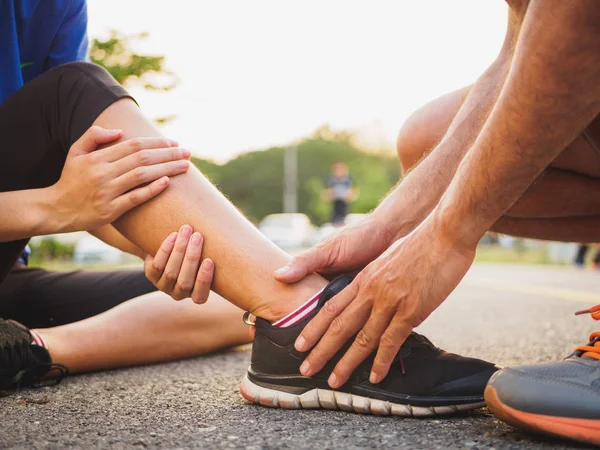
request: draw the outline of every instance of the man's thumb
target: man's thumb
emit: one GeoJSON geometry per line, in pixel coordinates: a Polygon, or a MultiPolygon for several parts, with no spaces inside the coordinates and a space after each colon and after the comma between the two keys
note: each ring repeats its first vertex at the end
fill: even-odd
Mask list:
{"type": "Polygon", "coordinates": [[[276,280],[285,283],[294,283],[301,280],[308,274],[321,268],[323,259],[321,252],[322,250],[317,247],[306,251],[295,257],[286,265],[276,270],[274,274],[276,280]]]}
{"type": "Polygon", "coordinates": [[[72,147],[72,152],[75,154],[80,154],[89,153],[97,149],[98,146],[104,144],[117,140],[122,136],[123,131],[118,129],[107,129],[97,126],[91,126],[72,147]]]}

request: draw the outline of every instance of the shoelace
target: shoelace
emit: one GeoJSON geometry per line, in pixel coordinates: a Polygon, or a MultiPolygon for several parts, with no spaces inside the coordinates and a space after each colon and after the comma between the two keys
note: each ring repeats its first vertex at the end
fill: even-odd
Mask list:
{"type": "MultiPolygon", "coordinates": [[[[577,347],[574,352],[581,352],[581,357],[587,357],[595,359],[600,361],[600,332],[593,332],[589,338],[589,343],[586,345],[577,347]]],[[[600,305],[598,305],[586,310],[577,311],[574,315],[590,314],[594,320],[600,320],[600,305]]]]}

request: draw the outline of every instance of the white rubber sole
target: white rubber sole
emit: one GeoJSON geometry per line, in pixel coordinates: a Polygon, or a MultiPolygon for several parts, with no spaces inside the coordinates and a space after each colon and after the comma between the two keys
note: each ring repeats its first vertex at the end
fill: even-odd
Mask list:
{"type": "Polygon", "coordinates": [[[461,411],[473,410],[486,406],[484,401],[468,404],[428,407],[421,407],[394,403],[331,390],[316,388],[299,395],[273,390],[254,384],[246,375],[240,384],[240,392],[245,399],[251,402],[274,408],[299,409],[324,409],[339,410],[364,414],[391,415],[406,417],[427,417],[451,414],[461,411]]]}

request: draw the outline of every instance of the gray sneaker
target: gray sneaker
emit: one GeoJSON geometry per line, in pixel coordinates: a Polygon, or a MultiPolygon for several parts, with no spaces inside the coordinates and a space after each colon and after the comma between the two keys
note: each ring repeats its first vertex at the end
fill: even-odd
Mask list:
{"type": "MultiPolygon", "coordinates": [[[[590,337],[590,341],[587,345],[578,347],[572,355],[559,362],[512,367],[503,369],[492,376],[485,391],[485,399],[489,408],[498,418],[515,427],[530,431],[543,433],[596,445],[600,445],[600,332],[594,332],[590,337]]],[[[591,313],[594,319],[600,320],[600,305],[575,314],[591,313]]]]}

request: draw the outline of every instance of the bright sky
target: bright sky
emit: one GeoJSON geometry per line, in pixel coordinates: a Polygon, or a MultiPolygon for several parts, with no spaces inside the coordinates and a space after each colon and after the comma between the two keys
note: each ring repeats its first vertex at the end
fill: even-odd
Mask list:
{"type": "Polygon", "coordinates": [[[178,74],[180,85],[169,93],[149,93],[139,89],[131,90],[149,117],[177,115],[177,119],[163,128],[164,134],[179,141],[199,156],[224,161],[244,151],[289,143],[307,135],[326,122],[335,128],[359,130],[365,141],[375,146],[383,144],[392,147],[399,127],[412,111],[433,98],[473,82],[495,57],[504,38],[507,5],[501,0],[263,0],[89,0],[89,32],[92,37],[104,36],[110,28],[125,33],[149,32],[151,37],[136,50],[167,56],[167,68],[178,74]]]}

